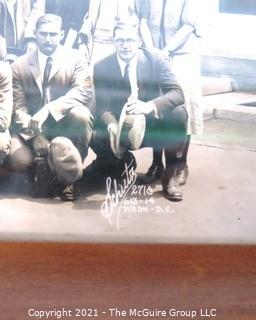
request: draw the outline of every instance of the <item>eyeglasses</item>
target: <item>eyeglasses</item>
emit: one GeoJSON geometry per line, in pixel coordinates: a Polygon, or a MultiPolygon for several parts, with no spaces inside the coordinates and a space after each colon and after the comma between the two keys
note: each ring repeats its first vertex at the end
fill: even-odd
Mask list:
{"type": "Polygon", "coordinates": [[[128,45],[131,45],[135,43],[136,41],[136,39],[130,38],[125,39],[123,38],[118,38],[114,40],[117,44],[123,46],[126,41],[128,45]]]}

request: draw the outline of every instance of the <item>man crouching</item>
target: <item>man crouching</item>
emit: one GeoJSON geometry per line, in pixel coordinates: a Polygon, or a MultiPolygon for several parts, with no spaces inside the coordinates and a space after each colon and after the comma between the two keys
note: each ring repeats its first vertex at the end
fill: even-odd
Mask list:
{"type": "Polygon", "coordinates": [[[9,127],[10,125],[13,107],[12,88],[12,78],[11,69],[7,63],[1,61],[0,64],[0,178],[3,172],[4,176],[6,174],[5,165],[4,165],[6,158],[10,151],[11,145],[11,139],[9,131],[9,127]]]}
{"type": "Polygon", "coordinates": [[[15,134],[12,138],[12,145],[10,153],[11,166],[18,172],[29,170],[32,174],[35,185],[35,196],[56,196],[56,189],[50,190],[55,178],[57,182],[60,194],[61,200],[73,200],[77,198],[79,193],[74,183],[81,178],[83,170],[83,161],[87,155],[89,142],[91,137],[93,117],[90,108],[92,96],[92,86],[86,61],[76,50],[64,48],[59,44],[64,35],[62,28],[62,21],[59,16],[48,14],[38,18],[35,33],[37,44],[37,49],[20,57],[12,66],[13,70],[14,113],[14,122],[15,134]]]}
{"type": "Polygon", "coordinates": [[[133,162],[134,169],[136,164],[127,150],[136,150],[143,147],[151,147],[158,150],[166,148],[166,167],[162,179],[164,196],[171,201],[182,201],[182,193],[176,183],[176,173],[182,151],[186,140],[187,120],[188,116],[184,106],[184,98],[183,93],[168,64],[160,52],[139,49],[139,40],[136,27],[126,22],[119,21],[116,25],[113,32],[113,40],[117,52],[96,64],[94,70],[94,79],[96,98],[96,133],[93,146],[97,156],[97,168],[105,168],[108,162],[115,163],[116,158],[129,164],[133,162]]]}

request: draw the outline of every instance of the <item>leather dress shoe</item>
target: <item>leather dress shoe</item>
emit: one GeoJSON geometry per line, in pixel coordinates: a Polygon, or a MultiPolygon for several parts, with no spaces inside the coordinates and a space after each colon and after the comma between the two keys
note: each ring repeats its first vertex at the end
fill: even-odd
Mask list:
{"type": "Polygon", "coordinates": [[[169,199],[167,200],[178,202],[176,201],[181,201],[183,200],[183,196],[182,192],[179,188],[179,184],[177,178],[177,176],[172,176],[166,185],[163,185],[163,190],[165,198],[169,199]]]}
{"type": "Polygon", "coordinates": [[[80,183],[86,187],[93,187],[100,188],[105,187],[106,183],[106,178],[109,177],[117,179],[122,179],[122,175],[125,169],[125,165],[127,165],[129,170],[130,170],[132,166],[134,171],[137,166],[136,160],[132,152],[127,152],[122,159],[113,158],[111,161],[107,160],[102,157],[98,157],[85,169],[82,177],[80,183]]]}
{"type": "Polygon", "coordinates": [[[177,170],[177,178],[179,185],[185,185],[188,177],[189,171],[187,166],[185,167],[177,170]]]}
{"type": "Polygon", "coordinates": [[[65,186],[60,195],[61,200],[64,201],[74,201],[80,198],[80,191],[78,187],[76,185],[73,184],[65,186]]]}
{"type": "Polygon", "coordinates": [[[150,184],[156,181],[162,177],[164,171],[164,167],[163,167],[162,163],[158,164],[152,164],[145,175],[141,178],[142,182],[142,183],[146,184],[150,184]]]}
{"type": "Polygon", "coordinates": [[[30,179],[32,180],[33,186],[32,195],[36,198],[47,198],[54,197],[55,194],[54,185],[55,187],[53,175],[49,166],[46,158],[44,157],[35,157],[34,161],[34,165],[31,174],[30,179]]]}
{"type": "Polygon", "coordinates": [[[126,167],[127,167],[129,171],[132,167],[135,172],[137,165],[135,157],[132,152],[128,151],[123,155],[123,156],[121,159],[115,158],[110,161],[112,162],[108,162],[108,164],[106,169],[107,176],[118,179],[121,178],[122,175],[126,169],[126,167]]]}

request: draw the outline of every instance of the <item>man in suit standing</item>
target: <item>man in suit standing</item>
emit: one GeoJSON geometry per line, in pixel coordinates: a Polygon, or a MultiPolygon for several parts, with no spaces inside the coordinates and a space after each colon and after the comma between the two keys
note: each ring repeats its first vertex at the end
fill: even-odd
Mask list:
{"type": "Polygon", "coordinates": [[[61,43],[66,46],[76,48],[78,44],[77,42],[78,38],[78,33],[82,26],[84,17],[87,13],[89,8],[89,0],[78,0],[74,1],[66,0],[45,0],[45,13],[49,13],[58,15],[62,17],[63,25],[63,29],[65,34],[63,39],[61,43]]]}
{"type": "Polygon", "coordinates": [[[184,99],[182,91],[170,69],[168,64],[159,51],[149,51],[139,49],[139,42],[137,28],[133,25],[119,21],[116,25],[114,29],[113,37],[116,53],[106,58],[94,66],[94,79],[96,98],[96,112],[98,119],[96,139],[95,146],[100,145],[99,140],[102,141],[101,148],[95,148],[98,157],[98,161],[104,163],[104,159],[114,157],[110,150],[111,141],[110,137],[116,134],[118,130],[118,122],[123,106],[125,105],[127,115],[132,115],[135,117],[145,117],[146,123],[146,128],[142,146],[145,147],[152,147],[160,149],[164,147],[167,150],[166,155],[166,167],[162,182],[164,194],[166,198],[172,201],[177,201],[182,200],[182,194],[176,182],[176,173],[182,151],[186,140],[187,120],[187,113],[183,105],[184,99]],[[105,154],[102,150],[105,145],[105,154]],[[97,133],[99,137],[97,142],[97,133]]]}
{"type": "Polygon", "coordinates": [[[44,13],[44,5],[43,0],[0,0],[0,56],[5,57],[7,53],[11,50],[17,49],[23,52],[28,51],[35,47],[35,41],[33,33],[37,19],[44,13]]]}
{"type": "Polygon", "coordinates": [[[92,95],[92,84],[88,73],[88,69],[85,59],[80,56],[79,52],[73,49],[64,48],[59,44],[64,35],[61,27],[62,21],[60,17],[52,14],[46,14],[37,20],[35,33],[38,49],[19,58],[13,65],[13,82],[15,117],[14,122],[16,133],[12,139],[12,146],[10,154],[10,161],[13,168],[19,172],[25,171],[35,163],[35,158],[46,159],[52,173],[62,185],[61,199],[66,200],[74,200],[77,194],[73,184],[82,176],[84,159],[87,155],[88,147],[92,131],[92,115],[90,110],[92,95]]]}
{"type": "MultiPolygon", "coordinates": [[[[173,72],[181,85],[185,98],[186,106],[189,116],[187,138],[186,145],[182,156],[183,160],[178,170],[178,180],[181,185],[185,185],[189,172],[187,162],[187,158],[190,142],[191,134],[202,134],[203,130],[203,119],[202,96],[199,43],[199,39],[201,35],[201,16],[203,11],[202,0],[140,0],[139,12],[140,22],[140,31],[145,47],[149,49],[156,48],[160,49],[166,56],[169,61],[173,72]]],[[[162,151],[154,150],[153,157],[153,161],[144,178],[145,183],[151,183],[158,179],[161,175],[164,169],[162,161],[162,151]]]]}
{"type": "Polygon", "coordinates": [[[114,27],[117,21],[129,19],[138,24],[138,18],[136,12],[136,4],[135,0],[90,0],[88,13],[84,16],[84,20],[81,28],[79,32],[80,44],[79,49],[86,51],[89,58],[91,66],[93,67],[95,63],[101,60],[107,56],[115,52],[115,48],[113,44],[112,33],[114,27]]]}

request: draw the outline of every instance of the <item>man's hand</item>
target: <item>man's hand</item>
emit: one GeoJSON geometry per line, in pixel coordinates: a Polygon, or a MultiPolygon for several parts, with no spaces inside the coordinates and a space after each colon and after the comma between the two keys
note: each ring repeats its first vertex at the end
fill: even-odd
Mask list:
{"type": "Polygon", "coordinates": [[[33,149],[37,157],[38,156],[43,157],[43,156],[47,156],[49,152],[49,146],[50,144],[48,140],[44,137],[40,135],[39,135],[35,137],[32,142],[33,149]]]}
{"type": "Polygon", "coordinates": [[[108,128],[107,128],[109,133],[114,133],[116,136],[118,129],[118,124],[114,123],[110,123],[108,126],[108,128]]]}
{"type": "Polygon", "coordinates": [[[40,133],[41,132],[41,128],[43,124],[47,119],[49,115],[49,110],[45,107],[43,107],[32,117],[29,123],[29,129],[30,129],[36,134],[40,133]]]}
{"type": "Polygon", "coordinates": [[[154,111],[154,104],[151,102],[144,102],[140,100],[131,100],[127,102],[127,109],[126,109],[128,114],[143,114],[145,115],[150,113],[154,111]]]}

